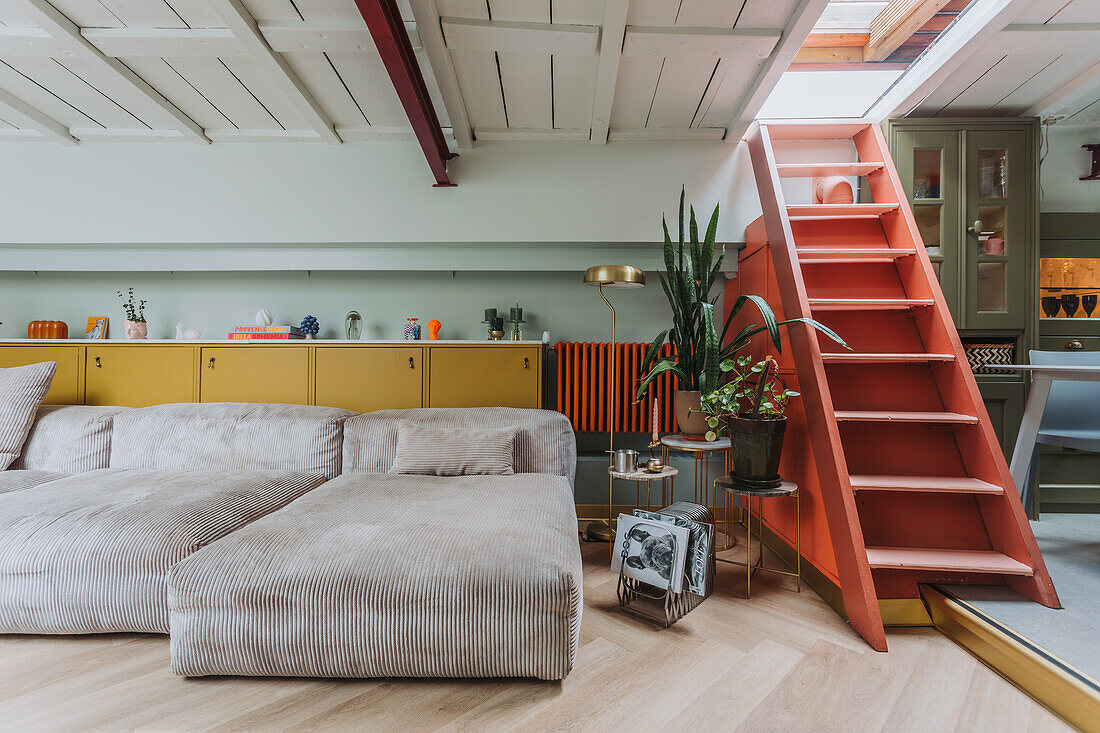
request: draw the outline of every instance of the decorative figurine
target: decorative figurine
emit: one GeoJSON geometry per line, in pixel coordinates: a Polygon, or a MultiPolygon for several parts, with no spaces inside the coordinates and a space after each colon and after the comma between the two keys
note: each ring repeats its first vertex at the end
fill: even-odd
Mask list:
{"type": "Polygon", "coordinates": [[[409,317],[406,321],[404,329],[404,340],[409,341],[416,341],[420,340],[421,334],[421,328],[418,319],[409,317]]]}
{"type": "Polygon", "coordinates": [[[193,341],[201,339],[201,332],[196,329],[191,328],[185,330],[182,323],[176,323],[176,333],[175,340],[188,340],[193,341]]]}
{"type": "Polygon", "coordinates": [[[348,312],[345,318],[345,331],[347,340],[357,340],[360,338],[362,329],[362,319],[360,315],[357,311],[353,310],[348,312]]]}
{"type": "Polygon", "coordinates": [[[273,325],[273,318],[271,312],[265,308],[261,308],[256,313],[254,317],[254,321],[257,326],[265,327],[273,325]]]}
{"type": "Polygon", "coordinates": [[[443,324],[438,319],[432,319],[428,324],[429,340],[439,340],[439,332],[443,324]]]}
{"type": "Polygon", "coordinates": [[[317,318],[312,315],[307,315],[301,320],[300,329],[307,339],[313,339],[319,331],[319,324],[317,318]]]}
{"type": "Polygon", "coordinates": [[[491,319],[490,324],[489,336],[491,340],[502,340],[504,336],[504,318],[496,316],[491,319]]]}

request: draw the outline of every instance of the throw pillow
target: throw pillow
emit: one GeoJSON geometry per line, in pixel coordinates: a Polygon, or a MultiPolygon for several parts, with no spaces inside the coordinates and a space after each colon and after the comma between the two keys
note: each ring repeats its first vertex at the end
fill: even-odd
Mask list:
{"type": "Polygon", "coordinates": [[[403,422],[399,427],[395,458],[389,473],[394,474],[418,474],[444,476],[473,475],[514,475],[514,452],[519,428],[513,426],[496,429],[465,430],[457,428],[433,428],[410,422],[403,422]]]}
{"type": "Polygon", "coordinates": [[[45,362],[26,366],[10,368],[0,368],[0,470],[6,469],[19,454],[33,424],[37,409],[48,391],[57,367],[56,362],[45,362]]]}

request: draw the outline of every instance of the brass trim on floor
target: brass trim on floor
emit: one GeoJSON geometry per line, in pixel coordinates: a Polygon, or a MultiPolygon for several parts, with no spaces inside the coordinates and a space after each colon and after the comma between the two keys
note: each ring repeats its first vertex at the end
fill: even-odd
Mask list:
{"type": "Polygon", "coordinates": [[[923,596],[935,625],[939,631],[971,653],[996,672],[1068,723],[1084,731],[1100,731],[1100,683],[1006,626],[974,606],[935,586],[921,586],[923,596]]]}
{"type": "Polygon", "coordinates": [[[922,600],[917,598],[911,599],[879,599],[878,603],[883,625],[887,627],[911,627],[915,626],[928,627],[935,626],[927,608],[922,600]]]}

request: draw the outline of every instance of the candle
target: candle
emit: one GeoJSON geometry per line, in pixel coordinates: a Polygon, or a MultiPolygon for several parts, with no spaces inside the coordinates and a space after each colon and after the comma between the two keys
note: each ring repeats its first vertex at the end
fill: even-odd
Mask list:
{"type": "Polygon", "coordinates": [[[485,310],[485,314],[484,323],[490,323],[497,315],[497,308],[489,308],[485,310]]]}
{"type": "Polygon", "coordinates": [[[657,397],[653,399],[652,424],[652,442],[655,443],[659,442],[659,410],[657,397]]]}

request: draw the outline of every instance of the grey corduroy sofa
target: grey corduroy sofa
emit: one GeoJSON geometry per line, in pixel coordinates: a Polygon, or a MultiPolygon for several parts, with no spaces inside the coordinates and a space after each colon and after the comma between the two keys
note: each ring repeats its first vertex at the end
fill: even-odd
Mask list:
{"type": "Polygon", "coordinates": [[[180,404],[140,408],[68,406],[42,408],[14,469],[0,472],[0,633],[170,632],[173,671],[190,676],[218,674],[342,677],[409,676],[433,677],[516,676],[561,680],[572,667],[578,642],[581,611],[581,568],[572,491],[576,457],[575,440],[567,419],[554,412],[503,408],[385,411],[360,415],[326,407],[240,404],[180,404]],[[457,430],[516,425],[515,476],[431,476],[391,474],[399,424],[405,421],[457,430]]]}

